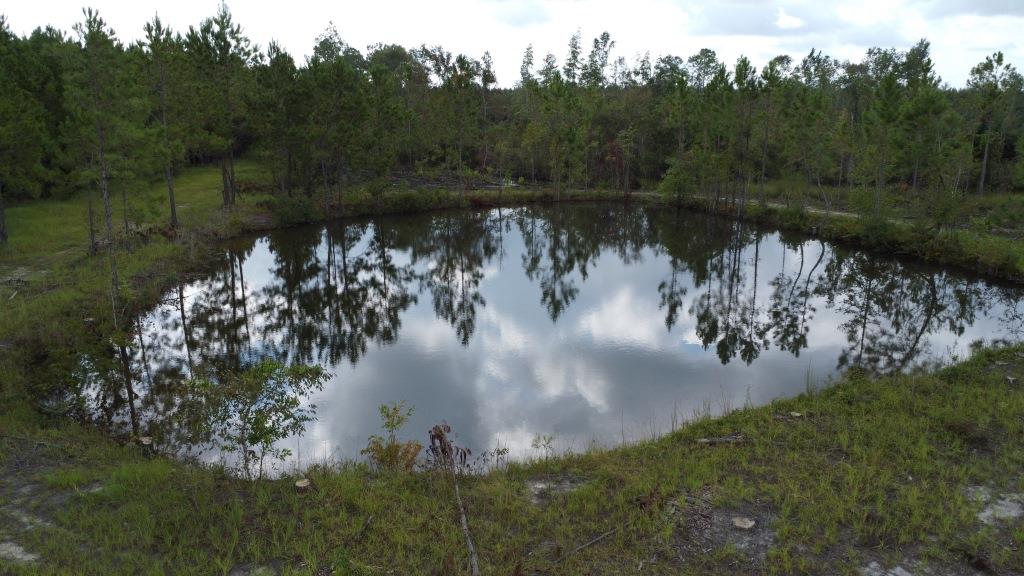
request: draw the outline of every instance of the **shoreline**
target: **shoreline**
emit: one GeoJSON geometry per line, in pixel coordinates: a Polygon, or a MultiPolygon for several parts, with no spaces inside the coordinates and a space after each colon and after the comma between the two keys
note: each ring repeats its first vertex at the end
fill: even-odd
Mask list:
{"type": "MultiPolygon", "coordinates": [[[[1017,512],[994,505],[1024,497],[1024,389],[1024,345],[980,350],[973,358],[936,371],[876,378],[853,373],[826,389],[690,423],[659,439],[616,448],[507,464],[503,469],[458,478],[481,562],[491,573],[511,573],[517,569],[562,573],[627,570],[654,557],[653,573],[855,572],[871,564],[956,570],[969,568],[967,552],[1000,570],[1024,570],[1017,512]],[[617,532],[581,552],[568,552],[610,530],[617,532]],[[730,526],[737,517],[755,522],[750,530],[730,526]]],[[[117,573],[161,566],[163,571],[202,565],[214,572],[265,567],[307,573],[343,566],[352,573],[423,573],[448,565],[455,574],[465,557],[453,511],[450,480],[436,470],[384,472],[362,462],[310,467],[304,474],[314,488],[297,492],[294,475],[250,483],[214,466],[197,466],[150,455],[136,444],[121,444],[73,423],[48,428],[6,414],[0,462],[4,480],[0,513],[14,519],[0,535],[38,557],[20,568],[67,570],[78,561],[100,573],[117,573]],[[88,558],[81,557],[83,543],[94,550],[88,558]]]]}
{"type": "MultiPolygon", "coordinates": [[[[615,573],[644,564],[653,574],[726,570],[741,573],[859,570],[868,564],[960,567],[968,555],[1005,570],[1024,571],[1024,533],[1013,531],[1014,520],[989,525],[977,518],[992,503],[1024,493],[1024,390],[1024,346],[980,350],[969,360],[934,371],[874,378],[853,371],[823,390],[687,424],[666,436],[625,446],[525,462],[463,480],[468,519],[484,566],[492,573],[615,573]],[[963,495],[980,486],[991,493],[982,504],[963,495]],[[754,520],[752,532],[729,526],[735,516],[754,520]],[[611,534],[575,553],[576,548],[612,530],[611,534]]],[[[465,553],[458,523],[452,522],[451,485],[434,472],[382,473],[361,462],[306,470],[315,490],[299,494],[292,488],[293,477],[250,484],[217,468],[169,460],[57,415],[39,415],[29,398],[51,392],[74,359],[60,350],[77,351],[108,339],[112,328],[103,317],[105,272],[86,257],[68,257],[8,297],[13,306],[0,317],[0,369],[6,373],[0,431],[0,515],[10,520],[0,539],[36,558],[25,563],[0,550],[0,567],[26,573],[80,569],[113,573],[201,566],[197,573],[252,573],[262,567],[303,573],[332,569],[337,573],[420,573],[439,568],[458,574],[465,553]],[[94,319],[87,331],[81,319],[94,319]]],[[[118,262],[135,311],[144,310],[233,236],[325,221],[312,201],[296,210],[263,197],[185,229],[171,241],[155,232],[133,252],[118,252],[118,262]]],[[[517,190],[502,193],[407,190],[390,192],[378,199],[355,190],[347,198],[340,218],[554,201],[549,190],[517,190]]],[[[787,231],[811,232],[844,246],[867,241],[859,220],[752,206],[744,217],[787,231]]],[[[621,191],[568,193],[557,202],[624,201],[621,191]]],[[[636,192],[628,200],[676,209],[675,201],[656,194],[636,192]]],[[[960,252],[931,251],[915,259],[939,263],[963,262],[960,252]]],[[[897,251],[909,250],[907,224],[894,224],[897,251]]],[[[1024,280],[1019,261],[1016,268],[994,268],[1017,284],[1024,280]]],[[[709,211],[698,197],[685,208],[709,211]]],[[[871,240],[872,251],[894,250],[871,240]]]]}

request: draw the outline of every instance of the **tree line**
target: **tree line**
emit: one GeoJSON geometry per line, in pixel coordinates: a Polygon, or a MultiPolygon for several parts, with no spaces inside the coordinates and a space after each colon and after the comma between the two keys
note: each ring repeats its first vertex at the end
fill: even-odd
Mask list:
{"type": "MultiPolygon", "coordinates": [[[[831,208],[840,189],[856,190],[878,214],[892,193],[939,207],[966,194],[1024,188],[1024,123],[1017,112],[1024,103],[1021,74],[997,52],[972,68],[966,86],[952,88],[936,75],[926,39],[906,50],[871,48],[860,62],[841,61],[814,49],[799,61],[782,54],[759,70],[744,56],[730,66],[708,48],[688,57],[643,55],[631,61],[613,54],[615,41],[605,32],[586,46],[579,32],[572,37],[561,63],[553,53],[538,59],[530,46],[525,50],[518,78],[499,88],[490,55],[454,54],[439,46],[372,45],[363,52],[345,43],[332,25],[317,40],[310,56],[300,63],[277,43],[258,48],[222,3],[216,14],[184,32],[171,30],[157,17],[144,25],[145,39],[127,44],[90,8],[70,34],[48,26],[21,38],[0,16],[0,191],[0,241],[7,239],[3,202],[88,194],[92,249],[114,238],[111,202],[129,203],[132,190],[159,178],[166,182],[169,225],[176,225],[174,177],[187,164],[216,163],[221,168],[223,205],[233,205],[242,191],[234,170],[238,156],[255,154],[272,175],[274,193],[340,199],[345,188],[359,184],[379,194],[397,177],[443,181],[461,189],[480,181],[539,184],[553,189],[612,188],[624,191],[657,186],[666,193],[763,200],[767,183],[779,181],[831,208]]],[[[118,227],[131,226],[126,212],[118,227]]]]}

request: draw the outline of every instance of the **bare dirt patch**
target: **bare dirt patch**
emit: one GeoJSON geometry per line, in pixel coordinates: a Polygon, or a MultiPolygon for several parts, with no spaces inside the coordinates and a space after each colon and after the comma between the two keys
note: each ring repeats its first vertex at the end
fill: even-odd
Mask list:
{"type": "Polygon", "coordinates": [[[737,573],[762,567],[775,541],[775,535],[771,528],[773,516],[767,508],[750,503],[727,509],[713,507],[711,499],[713,493],[706,487],[699,494],[685,497],[678,513],[680,519],[675,546],[680,560],[685,564],[721,551],[736,553],[741,559],[743,566],[736,566],[737,573]]]}
{"type": "Polygon", "coordinates": [[[550,502],[555,496],[572,492],[584,483],[584,479],[572,476],[546,476],[548,477],[536,478],[527,480],[525,484],[530,494],[530,500],[535,505],[544,505],[550,502]]]}
{"type": "Polygon", "coordinates": [[[26,550],[16,543],[9,541],[4,541],[0,543],[0,559],[20,564],[33,564],[39,560],[39,556],[26,550]]]}

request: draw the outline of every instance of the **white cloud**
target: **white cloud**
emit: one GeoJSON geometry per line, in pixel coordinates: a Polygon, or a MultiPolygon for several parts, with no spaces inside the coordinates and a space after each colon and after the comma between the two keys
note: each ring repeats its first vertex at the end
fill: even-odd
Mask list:
{"type": "Polygon", "coordinates": [[[787,13],[784,7],[780,6],[778,8],[778,14],[776,24],[780,29],[787,30],[793,30],[801,28],[805,26],[805,22],[798,17],[793,16],[787,13]]]}
{"type": "Polygon", "coordinates": [[[638,346],[649,350],[660,347],[666,336],[666,329],[661,321],[662,315],[653,301],[637,298],[631,285],[625,285],[610,298],[601,303],[598,307],[581,316],[575,332],[581,335],[587,335],[596,342],[638,346]]]}
{"type": "Polygon", "coordinates": [[[600,367],[595,367],[586,358],[579,356],[567,357],[556,353],[541,354],[533,359],[534,381],[541,387],[538,391],[542,397],[550,399],[566,396],[577,395],[583,399],[591,409],[599,413],[606,413],[610,407],[610,396],[613,386],[609,383],[600,367]]]}

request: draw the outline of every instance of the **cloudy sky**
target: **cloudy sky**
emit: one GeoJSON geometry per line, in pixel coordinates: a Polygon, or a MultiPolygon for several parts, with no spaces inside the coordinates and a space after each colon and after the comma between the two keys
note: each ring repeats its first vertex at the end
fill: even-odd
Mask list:
{"type": "MultiPolygon", "coordinates": [[[[834,2],[807,0],[629,0],[445,0],[400,2],[391,0],[291,0],[279,4],[236,0],[228,4],[253,41],[263,46],[274,39],[299,58],[308,54],[314,39],[332,20],[348,43],[361,49],[378,41],[409,46],[442,44],[445,48],[479,57],[488,49],[495,60],[500,85],[515,83],[523,51],[532,42],[539,62],[548,51],[563,59],[569,37],[579,29],[587,46],[591,38],[607,30],[616,42],[615,54],[633,62],[641,53],[689,55],[706,46],[730,63],[743,53],[759,65],[780,52],[799,58],[815,47],[841,59],[859,60],[869,46],[906,48],[924,36],[931,41],[937,70],[947,83],[962,86],[972,65],[1000,49],[1019,67],[1024,67],[1024,0],[845,0],[834,2]]],[[[150,0],[93,0],[88,4],[98,9],[124,40],[138,39],[143,23],[157,13],[173,27],[182,30],[215,12],[218,0],[177,0],[173,3],[150,0]]],[[[7,1],[0,5],[14,31],[26,34],[38,25],[51,24],[68,31],[80,17],[83,0],[7,1]]]]}

